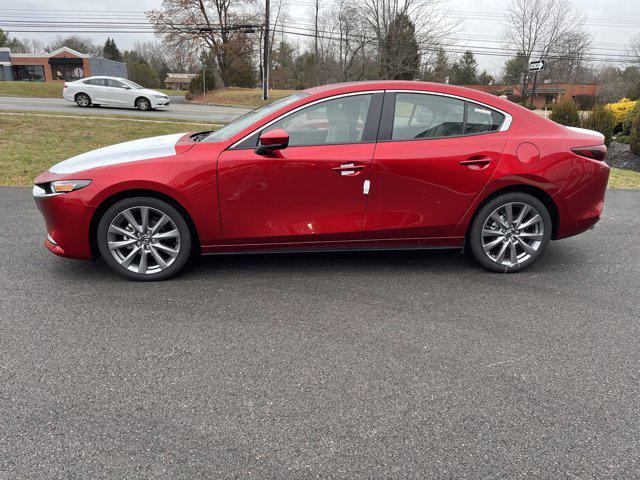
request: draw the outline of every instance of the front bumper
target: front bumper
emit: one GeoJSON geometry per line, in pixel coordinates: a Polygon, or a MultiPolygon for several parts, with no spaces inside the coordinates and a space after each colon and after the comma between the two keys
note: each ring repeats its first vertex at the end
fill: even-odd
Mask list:
{"type": "Polygon", "coordinates": [[[154,98],[152,101],[152,108],[165,108],[169,106],[170,104],[170,100],[168,99],[166,100],[154,98]]]}
{"type": "Polygon", "coordinates": [[[55,254],[64,257],[88,260],[92,258],[89,233],[91,220],[95,209],[86,205],[76,192],[54,195],[46,195],[43,190],[35,184],[33,191],[35,201],[44,218],[47,232],[47,237],[44,243],[45,247],[55,254]]]}

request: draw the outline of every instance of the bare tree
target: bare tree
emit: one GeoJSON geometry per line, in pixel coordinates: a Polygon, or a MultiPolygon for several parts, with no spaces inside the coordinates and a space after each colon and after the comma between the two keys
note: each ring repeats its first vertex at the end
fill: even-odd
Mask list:
{"type": "Polygon", "coordinates": [[[238,55],[252,56],[255,45],[246,47],[248,43],[245,33],[237,26],[256,21],[258,15],[254,7],[256,3],[252,0],[163,0],[161,9],[149,11],[147,15],[155,30],[156,34],[162,38],[165,44],[173,47],[186,43],[192,46],[195,51],[205,48],[213,51],[224,84],[229,84],[234,77],[233,65],[238,62],[238,55]]]}
{"type": "Polygon", "coordinates": [[[627,45],[625,55],[628,59],[629,63],[633,66],[640,67],[640,33],[633,36],[627,45]]]}
{"type": "Polygon", "coordinates": [[[506,48],[516,49],[523,54],[527,67],[523,70],[520,84],[523,105],[525,105],[528,97],[528,90],[533,76],[528,70],[528,62],[534,59],[544,59],[548,57],[570,38],[583,33],[586,18],[585,14],[574,7],[570,0],[512,0],[506,10],[503,28],[503,38],[506,48]]]}
{"type": "Polygon", "coordinates": [[[394,37],[389,33],[397,18],[403,16],[410,19],[415,27],[415,40],[422,51],[435,51],[440,43],[449,35],[459,29],[460,22],[452,20],[443,0],[357,0],[363,18],[367,24],[378,50],[378,62],[383,65],[380,74],[385,78],[394,78],[405,68],[406,62],[414,56],[412,45],[393,45],[394,58],[386,59],[382,63],[383,46],[389,47],[388,39],[394,37]]]}
{"type": "Polygon", "coordinates": [[[543,79],[558,82],[575,82],[580,81],[584,83],[584,79],[588,74],[590,67],[588,56],[591,45],[592,36],[584,31],[580,31],[568,34],[565,38],[561,39],[556,46],[552,48],[547,59],[547,67],[542,76],[543,79]]]}

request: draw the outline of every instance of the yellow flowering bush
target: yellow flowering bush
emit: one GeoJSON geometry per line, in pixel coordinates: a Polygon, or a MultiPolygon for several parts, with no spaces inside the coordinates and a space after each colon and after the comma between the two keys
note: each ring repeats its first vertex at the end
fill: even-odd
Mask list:
{"type": "Polygon", "coordinates": [[[622,124],[630,111],[634,108],[637,102],[627,98],[623,98],[617,102],[611,103],[606,104],[605,108],[611,112],[614,116],[616,120],[616,124],[622,124]]]}

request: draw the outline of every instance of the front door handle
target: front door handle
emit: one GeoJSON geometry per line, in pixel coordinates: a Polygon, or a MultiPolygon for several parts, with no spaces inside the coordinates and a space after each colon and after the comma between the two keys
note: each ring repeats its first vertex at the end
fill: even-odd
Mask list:
{"type": "Polygon", "coordinates": [[[482,156],[476,157],[470,157],[469,159],[465,160],[459,162],[460,165],[465,166],[472,170],[482,170],[488,167],[491,162],[490,158],[482,156]]]}
{"type": "Polygon", "coordinates": [[[344,163],[337,167],[333,167],[332,170],[338,172],[343,176],[350,175],[354,175],[359,172],[365,168],[365,166],[361,164],[351,163],[344,163]]]}

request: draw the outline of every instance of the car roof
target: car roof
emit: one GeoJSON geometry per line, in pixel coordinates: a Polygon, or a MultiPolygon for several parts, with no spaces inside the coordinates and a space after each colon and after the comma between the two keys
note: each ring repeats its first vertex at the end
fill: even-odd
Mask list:
{"type": "Polygon", "coordinates": [[[351,93],[363,91],[384,90],[410,90],[420,92],[429,92],[459,96],[476,102],[483,103],[498,109],[510,113],[515,109],[517,111],[529,111],[522,107],[508,100],[500,98],[492,94],[469,88],[447,84],[431,82],[396,80],[387,80],[373,81],[363,81],[338,83],[314,87],[303,90],[315,99],[346,93],[351,93]]]}

